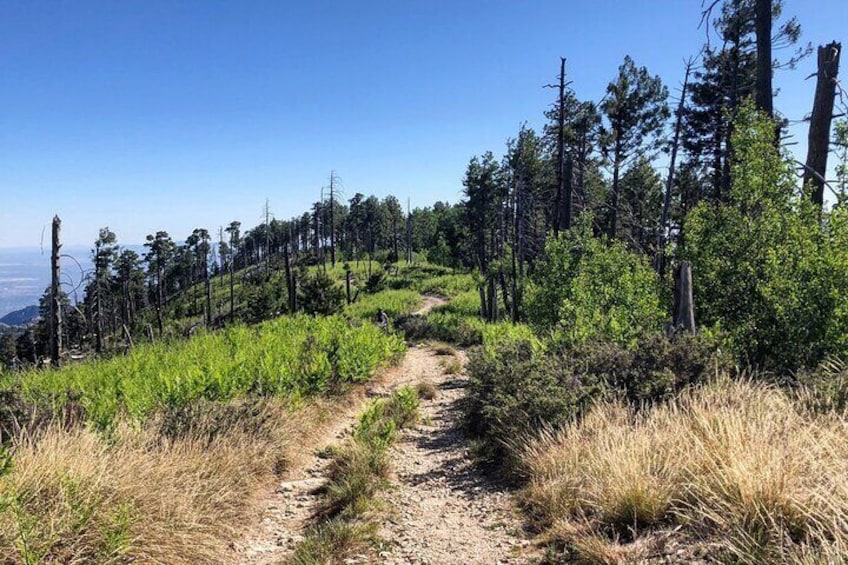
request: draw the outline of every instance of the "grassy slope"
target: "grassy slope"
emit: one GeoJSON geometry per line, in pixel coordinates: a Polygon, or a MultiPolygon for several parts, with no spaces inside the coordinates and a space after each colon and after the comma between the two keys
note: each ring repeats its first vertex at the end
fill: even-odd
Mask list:
{"type": "Polygon", "coordinates": [[[11,466],[0,478],[0,562],[127,562],[135,560],[177,563],[215,562],[233,529],[251,508],[253,494],[286,466],[293,453],[345,397],[322,398],[320,393],[363,380],[404,348],[400,338],[361,321],[379,306],[399,315],[416,308],[421,298],[416,291],[433,269],[413,267],[387,279],[398,288],[364,296],[343,315],[319,320],[303,316],[278,318],[255,327],[238,326],[172,343],[138,347],[127,355],[63,368],[4,377],[3,389],[23,417],[33,416],[35,405],[56,415],[53,420],[35,417],[23,423],[23,431],[11,439],[11,466]]]}

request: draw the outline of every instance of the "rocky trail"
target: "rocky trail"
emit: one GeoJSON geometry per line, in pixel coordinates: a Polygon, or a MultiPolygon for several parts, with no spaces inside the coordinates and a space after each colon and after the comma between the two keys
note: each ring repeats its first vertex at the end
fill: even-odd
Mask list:
{"type": "Polygon", "coordinates": [[[511,503],[511,498],[504,488],[482,475],[470,456],[461,428],[461,403],[465,393],[466,377],[461,373],[447,375],[442,366],[445,356],[437,356],[428,350],[428,363],[419,378],[433,383],[438,391],[435,399],[421,403],[422,423],[407,432],[394,447],[392,460],[396,476],[393,487],[383,496],[392,510],[379,535],[388,545],[380,555],[382,563],[397,564],[482,564],[525,563],[529,561],[530,544],[522,532],[521,521],[511,503]]]}
{"type": "MultiPolygon", "coordinates": [[[[431,347],[410,347],[400,365],[387,371],[368,386],[360,401],[351,403],[318,438],[314,446],[289,473],[289,477],[263,498],[261,523],[249,530],[249,534],[233,545],[232,562],[248,564],[285,563],[309,526],[321,497],[317,492],[325,482],[324,473],[328,460],[321,457],[323,448],[344,440],[368,397],[386,396],[400,386],[429,382],[437,390],[435,398],[421,401],[421,423],[404,433],[392,449],[393,478],[391,487],[381,495],[387,510],[378,537],[385,542],[379,553],[351,557],[346,563],[431,564],[466,564],[525,563],[529,561],[530,544],[522,533],[520,519],[511,505],[508,492],[482,475],[474,465],[461,431],[461,404],[467,380],[463,372],[450,373],[445,367],[453,357],[437,354],[431,347]]],[[[439,297],[425,297],[420,314],[445,302],[439,297]]],[[[464,362],[464,352],[455,354],[464,362]]]]}

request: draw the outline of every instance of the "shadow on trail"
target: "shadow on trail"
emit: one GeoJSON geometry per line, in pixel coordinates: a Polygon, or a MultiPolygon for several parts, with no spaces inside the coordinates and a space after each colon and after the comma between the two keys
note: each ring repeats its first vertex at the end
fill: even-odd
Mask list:
{"type": "MultiPolygon", "coordinates": [[[[433,419],[434,425],[418,430],[414,436],[407,439],[419,451],[422,458],[439,460],[438,466],[415,473],[404,474],[404,480],[415,486],[440,483],[449,487],[451,491],[466,499],[473,499],[483,494],[503,493],[513,490],[507,483],[478,466],[469,452],[468,438],[463,427],[463,406],[465,398],[461,396],[437,407],[433,419]]],[[[457,379],[443,383],[438,387],[442,391],[467,387],[467,380],[457,379]]]]}

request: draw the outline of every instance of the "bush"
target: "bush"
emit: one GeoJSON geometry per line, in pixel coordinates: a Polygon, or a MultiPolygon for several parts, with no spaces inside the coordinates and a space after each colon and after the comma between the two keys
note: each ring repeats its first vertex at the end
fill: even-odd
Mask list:
{"type": "Polygon", "coordinates": [[[597,338],[627,345],[632,344],[638,336],[659,329],[665,316],[660,305],[657,278],[644,258],[628,250],[624,244],[594,237],[591,230],[591,216],[584,215],[580,222],[557,239],[549,238],[545,247],[546,260],[540,263],[529,287],[527,301],[528,319],[538,331],[550,333],[561,344],[572,347],[597,338]]]}
{"type": "Polygon", "coordinates": [[[705,336],[678,335],[672,340],[656,333],[639,339],[635,347],[627,348],[613,342],[598,342],[588,343],[578,348],[561,352],[561,356],[572,364],[574,372],[584,381],[603,383],[604,387],[617,394],[629,402],[637,404],[664,400],[687,386],[704,382],[718,370],[729,369],[728,359],[721,355],[715,340],[705,336]]]}
{"type": "Polygon", "coordinates": [[[636,347],[628,348],[614,342],[588,343],[576,348],[550,349],[530,334],[527,326],[488,325],[483,333],[487,335],[484,347],[472,351],[467,369],[470,376],[469,399],[466,409],[466,421],[471,432],[480,438],[482,458],[488,462],[502,464],[509,470],[515,465],[513,447],[541,428],[556,427],[569,423],[591,403],[602,397],[617,397],[640,408],[664,400],[690,385],[704,382],[716,371],[727,367],[713,340],[700,336],[678,336],[673,342],[662,336],[653,334],[640,339],[636,347]]]}
{"type": "Polygon", "coordinates": [[[740,110],[733,129],[732,189],[727,202],[696,207],[685,219],[686,246],[684,256],[693,263],[695,302],[703,323],[718,325],[727,332],[743,363],[780,371],[791,371],[801,367],[813,367],[827,356],[848,354],[848,211],[841,207],[819,213],[804,194],[797,194],[794,167],[773,148],[774,124],[747,104],[740,110]]]}
{"type": "Polygon", "coordinates": [[[532,433],[542,427],[564,425],[585,407],[593,395],[591,390],[572,374],[568,367],[550,358],[537,354],[532,343],[526,340],[517,340],[501,344],[497,354],[489,354],[482,348],[470,352],[467,370],[470,377],[465,418],[466,425],[470,432],[480,438],[479,456],[486,462],[502,464],[508,472],[513,469],[515,461],[512,446],[517,446],[532,433]]]}
{"type": "Polygon", "coordinates": [[[343,287],[334,281],[331,277],[320,270],[316,270],[300,280],[298,291],[298,306],[304,313],[323,315],[327,316],[341,312],[345,303],[345,291],[343,287]]]}

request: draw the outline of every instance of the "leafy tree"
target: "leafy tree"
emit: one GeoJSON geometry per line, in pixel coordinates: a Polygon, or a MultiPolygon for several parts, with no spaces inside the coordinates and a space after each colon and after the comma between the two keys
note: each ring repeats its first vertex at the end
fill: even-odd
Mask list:
{"type": "Polygon", "coordinates": [[[833,145],[837,155],[838,160],[836,164],[835,170],[838,187],[838,196],[840,205],[844,205],[848,196],[845,189],[848,188],[848,119],[844,119],[835,120],[834,124],[833,145]]]}
{"type": "Polygon", "coordinates": [[[659,329],[664,317],[660,303],[656,276],[644,258],[628,250],[624,244],[595,237],[592,232],[590,215],[584,214],[573,228],[564,233],[557,239],[549,238],[545,248],[545,261],[539,263],[528,292],[527,307],[530,321],[539,331],[550,333],[556,342],[569,346],[579,345],[593,339],[603,339],[626,345],[633,343],[639,335],[659,329]]]}
{"type": "Polygon", "coordinates": [[[620,174],[629,161],[651,154],[660,147],[663,127],[670,114],[667,103],[668,91],[658,76],[651,77],[645,67],[638,68],[630,57],[626,56],[624,62],[619,68],[618,77],[607,86],[607,94],[600,106],[608,122],[603,131],[604,150],[610,157],[613,170],[613,176],[609,202],[608,233],[611,239],[616,236],[619,208],[620,174]]]}
{"type": "MultiPolygon", "coordinates": [[[[732,144],[732,118],[740,104],[755,91],[757,68],[756,33],[756,0],[727,0],[721,4],[720,14],[711,23],[721,39],[719,46],[707,45],[704,50],[701,69],[695,72],[691,89],[691,103],[684,114],[686,133],[683,137],[683,146],[704,170],[709,170],[711,190],[707,196],[712,199],[722,199],[729,193],[732,144]]],[[[773,47],[779,50],[796,45],[802,29],[795,18],[791,18],[776,26],[772,40],[773,47]]],[[[772,67],[792,67],[809,52],[809,46],[798,50],[783,63],[771,62],[772,67]]],[[[777,22],[782,15],[783,1],[775,0],[772,4],[772,21],[777,22]]]]}
{"type": "Polygon", "coordinates": [[[798,193],[791,163],[775,149],[773,122],[756,112],[751,103],[747,102],[740,108],[733,126],[732,186],[725,203],[702,202],[685,218],[686,245],[683,257],[692,261],[696,305],[702,323],[718,326],[728,334],[731,343],[744,360],[755,365],[782,370],[815,364],[828,354],[848,354],[848,213],[838,207],[819,218],[812,205],[798,193]]]}
{"type": "Polygon", "coordinates": [[[176,245],[166,231],[157,231],[155,235],[147,235],[145,246],[149,249],[144,258],[148,265],[148,275],[151,279],[155,300],[158,328],[161,336],[164,330],[162,311],[167,299],[166,290],[166,271],[170,261],[176,253],[176,245]]]}
{"type": "Polygon", "coordinates": [[[95,337],[95,346],[97,353],[101,353],[103,346],[103,334],[104,302],[106,302],[112,266],[117,257],[118,248],[116,244],[117,240],[115,233],[106,227],[100,229],[92,251],[92,260],[95,270],[92,283],[93,297],[92,311],[90,317],[93,321],[95,337]]]}
{"type": "Polygon", "coordinates": [[[498,303],[495,283],[496,269],[492,269],[494,262],[502,258],[503,246],[503,225],[501,213],[505,184],[502,179],[500,167],[491,152],[487,152],[481,158],[475,157],[469,163],[463,183],[465,196],[465,223],[472,236],[472,254],[475,265],[481,276],[479,290],[481,301],[481,315],[490,322],[496,320],[498,315],[498,303]]]}
{"type": "Polygon", "coordinates": [[[121,322],[129,328],[134,326],[137,314],[144,304],[144,273],[141,266],[141,259],[135,251],[128,249],[123,249],[115,262],[115,285],[119,290],[121,297],[121,322]]]}
{"type": "Polygon", "coordinates": [[[621,219],[617,237],[624,241],[636,251],[650,256],[654,255],[662,210],[663,186],[662,180],[647,158],[642,157],[626,170],[621,179],[621,196],[620,205],[621,219]]]}

